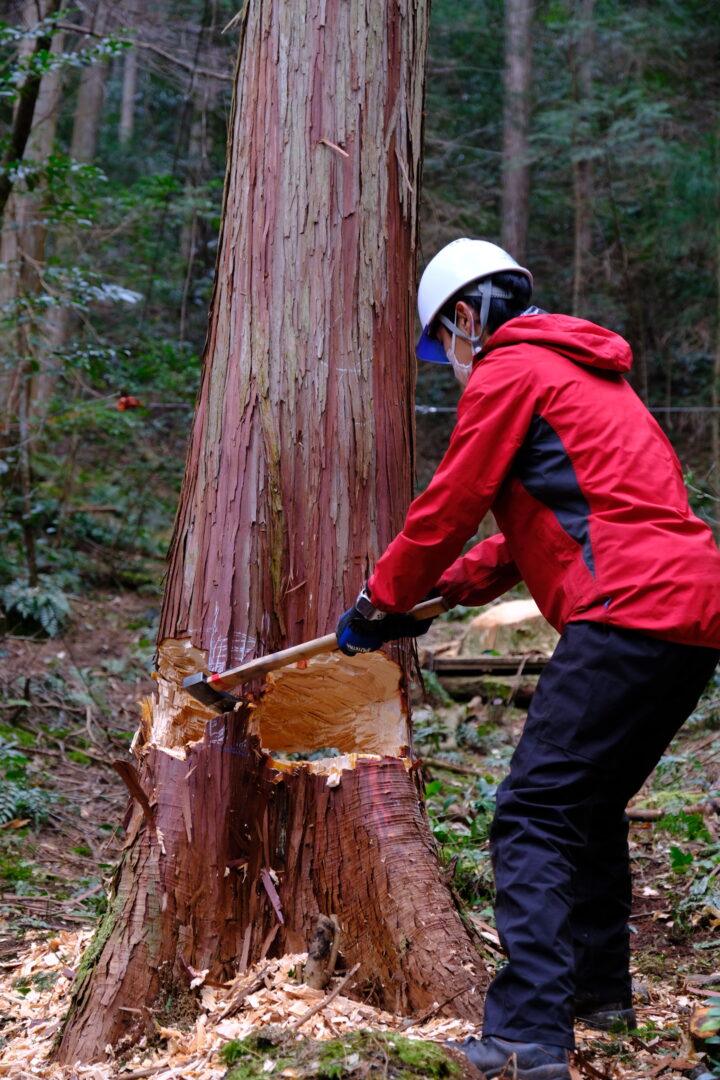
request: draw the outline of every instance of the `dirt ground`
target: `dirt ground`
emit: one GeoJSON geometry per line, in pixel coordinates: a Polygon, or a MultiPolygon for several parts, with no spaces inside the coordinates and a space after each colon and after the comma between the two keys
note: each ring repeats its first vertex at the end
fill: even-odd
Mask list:
{"type": "MultiPolygon", "coordinates": [[[[105,893],[121,844],[127,794],[112,761],[126,759],[142,696],[152,692],[151,666],[159,600],[153,596],[109,592],[75,599],[75,622],[66,637],[53,640],[7,637],[0,641],[0,764],[7,792],[30,792],[29,802],[0,816],[0,1077],[66,1076],[42,1063],[68,1003],[75,967],[105,902],[105,893]]],[[[714,1050],[689,1034],[693,1013],[720,993],[720,837],[716,800],[720,795],[720,689],[714,687],[645,789],[634,801],[631,841],[634,875],[632,938],[638,1027],[633,1033],[601,1034],[579,1027],[576,1076],[602,1078],[720,1076],[702,1052],[714,1050]]],[[[455,860],[457,890],[467,899],[485,959],[491,965],[502,960],[486,894],[488,858],[477,859],[478,825],[489,801],[481,794],[502,776],[523,721],[524,710],[504,703],[494,688],[468,702],[449,702],[431,685],[428,701],[415,691],[419,754],[427,760],[428,811],[446,863],[455,860]],[[478,870],[475,882],[462,872],[470,863],[478,870]]],[[[214,1028],[224,1002],[213,1001],[203,1025],[202,1069],[193,1054],[201,1036],[194,1030],[165,1036],[154,1050],[139,1048],[133,1060],[106,1065],[104,1072],[76,1072],[81,1076],[221,1076],[225,1070],[216,1053],[230,1029],[214,1028]]],[[[240,1010],[236,1037],[268,1022],[280,1023],[297,1014],[298,998],[289,997],[281,981],[265,986],[271,998],[240,1010]]],[[[467,625],[436,623],[434,645],[467,636],[467,625]]],[[[462,1036],[465,1027],[439,1029],[432,1019],[415,1033],[434,1040],[462,1036]]],[[[364,1012],[347,1030],[396,1023],[364,1012]]],[[[335,1031],[339,1008],[350,1015],[355,1004],[342,996],[335,1001],[335,1031]]],[[[328,1038],[321,1022],[307,1035],[328,1038]]]]}

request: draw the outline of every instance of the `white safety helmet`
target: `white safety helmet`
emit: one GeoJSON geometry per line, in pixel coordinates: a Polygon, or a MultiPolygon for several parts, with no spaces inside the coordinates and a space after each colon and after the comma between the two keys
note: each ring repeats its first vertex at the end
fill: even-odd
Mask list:
{"type": "Polygon", "coordinates": [[[436,337],[430,336],[430,328],[444,305],[459,291],[477,282],[477,288],[467,288],[467,293],[481,300],[480,321],[480,335],[472,339],[451,325],[447,327],[476,346],[487,322],[491,298],[510,299],[512,294],[487,282],[480,280],[502,272],[513,271],[526,275],[532,287],[532,274],[505,251],[493,243],[481,240],[460,238],[445,246],[430,260],[422,275],[418,290],[418,312],[423,331],[416,347],[417,358],[437,363],[449,364],[441,343],[436,337]]]}

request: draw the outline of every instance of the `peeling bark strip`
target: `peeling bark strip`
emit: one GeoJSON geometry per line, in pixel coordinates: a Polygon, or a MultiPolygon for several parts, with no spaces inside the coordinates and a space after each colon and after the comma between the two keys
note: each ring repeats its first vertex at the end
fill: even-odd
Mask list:
{"type": "Polygon", "coordinates": [[[142,787],[136,770],[131,763],[121,760],[113,761],[113,767],[123,780],[132,798],[138,802],[142,809],[147,825],[151,830],[155,831],[155,822],[152,808],[145,792],[142,787]]]}
{"type": "Polygon", "coordinates": [[[270,872],[267,868],[263,868],[260,872],[260,878],[276,913],[277,919],[280,924],[284,924],[284,918],[282,912],[282,906],[270,872]]]}
{"type": "Polygon", "coordinates": [[[357,991],[392,1009],[414,1013],[447,1001],[449,1013],[477,1019],[487,978],[440,872],[413,765],[402,667],[388,656],[326,657],[272,675],[258,701],[219,718],[182,691],[181,679],[195,669],[218,670],[328,632],[399,525],[411,495],[414,273],[427,5],[418,0],[274,3],[252,0],[246,5],[232,119],[222,232],[203,374],[173,542],[159,637],[157,695],[145,705],[133,751],[140,764],[138,783],[153,811],[156,837],[135,805],[108,912],[86,957],[58,1056],[69,1062],[102,1056],[106,1047],[142,1035],[145,1013],[174,986],[187,989],[187,967],[220,981],[271,953],[306,950],[320,914],[337,915],[346,963],[357,967],[357,991]],[[287,755],[332,747],[343,755],[310,762],[290,761],[287,755]]]}

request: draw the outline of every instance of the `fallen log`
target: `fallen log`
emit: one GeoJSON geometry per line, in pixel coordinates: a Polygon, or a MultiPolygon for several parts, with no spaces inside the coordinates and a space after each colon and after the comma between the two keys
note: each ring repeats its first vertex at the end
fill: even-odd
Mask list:
{"type": "Polygon", "coordinates": [[[435,656],[430,654],[423,665],[427,670],[435,672],[439,677],[467,677],[486,675],[541,674],[551,657],[538,654],[529,654],[501,656],[455,657],[435,656]]]}

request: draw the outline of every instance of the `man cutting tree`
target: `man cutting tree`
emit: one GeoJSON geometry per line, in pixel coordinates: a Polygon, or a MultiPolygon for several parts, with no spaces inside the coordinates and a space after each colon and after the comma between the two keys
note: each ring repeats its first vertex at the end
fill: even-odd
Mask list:
{"type": "Polygon", "coordinates": [[[337,629],[339,647],[348,654],[376,650],[387,640],[428,628],[399,617],[434,589],[450,604],[485,605],[522,580],[561,639],[540,680],[506,778],[499,788],[491,839],[496,888],[496,922],[508,961],[488,988],[481,1037],[466,1039],[460,1048],[492,1080],[509,1064],[518,1080],[568,1080],[575,1017],[601,1029],[619,1021],[633,1027],[628,931],[631,891],[625,808],[693,708],[720,658],[720,556],[709,528],[690,511],[680,466],[668,439],[623,377],[632,364],[631,348],[622,337],[588,321],[531,308],[532,275],[503,250],[483,240],[461,239],[446,246],[429,262],[419,285],[418,306],[423,331],[416,349],[420,359],[451,364],[464,389],[449,447],[429,486],[411,505],[403,528],[383,554],[353,607],[342,616],[337,629]],[[461,554],[487,512],[491,510],[501,531],[461,554]]]}

